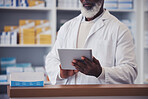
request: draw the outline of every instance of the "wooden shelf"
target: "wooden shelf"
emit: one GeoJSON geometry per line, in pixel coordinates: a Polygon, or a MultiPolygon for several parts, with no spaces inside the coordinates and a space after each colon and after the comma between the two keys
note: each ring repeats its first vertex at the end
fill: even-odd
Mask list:
{"type": "Polygon", "coordinates": [[[67,97],[74,96],[148,96],[148,85],[140,84],[139,85],[135,84],[109,84],[111,85],[104,84],[106,85],[100,84],[102,85],[46,85],[43,87],[13,87],[7,86],[7,93],[10,98],[17,98],[24,97],[22,98],[31,97],[62,97],[69,96],[67,97]]]}
{"type": "Polygon", "coordinates": [[[42,7],[38,8],[32,7],[0,7],[0,9],[5,10],[35,10],[42,11],[43,10],[44,11],[48,11],[52,9],[50,8],[42,7]]]}
{"type": "Polygon", "coordinates": [[[32,45],[0,45],[0,47],[52,47],[52,45],[34,45],[30,44],[32,45]]]}

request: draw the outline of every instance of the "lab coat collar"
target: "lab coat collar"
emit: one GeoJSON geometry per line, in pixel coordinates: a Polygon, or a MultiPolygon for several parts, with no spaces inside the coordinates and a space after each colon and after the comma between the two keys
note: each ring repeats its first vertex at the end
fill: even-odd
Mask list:
{"type": "MultiPolygon", "coordinates": [[[[84,47],[85,47],[88,40],[91,36],[104,26],[104,21],[110,18],[110,14],[108,10],[105,9],[105,11],[101,17],[96,20],[95,21],[95,22],[90,31],[85,41],[85,43],[84,47]]],[[[74,44],[75,49],[76,48],[77,40],[77,38],[79,30],[80,25],[83,19],[83,17],[81,13],[77,18],[77,23],[75,27],[76,33],[74,33],[74,38],[76,38],[72,40],[75,40],[73,46],[74,44]]]]}
{"type": "MultiPolygon", "coordinates": [[[[100,19],[104,21],[105,20],[111,17],[109,17],[110,14],[108,10],[106,9],[104,9],[103,14],[99,16],[93,20],[91,21],[95,22],[93,23],[98,22],[96,21],[100,19]]],[[[81,17],[83,19],[81,19],[83,23],[85,20],[85,15],[84,17],[81,13],[79,17],[78,15],[79,19],[81,17]]]]}

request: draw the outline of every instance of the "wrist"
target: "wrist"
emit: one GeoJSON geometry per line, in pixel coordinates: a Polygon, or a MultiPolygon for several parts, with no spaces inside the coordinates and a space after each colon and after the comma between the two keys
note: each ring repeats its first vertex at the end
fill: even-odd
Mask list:
{"type": "Polygon", "coordinates": [[[98,78],[102,73],[102,67],[100,68],[98,73],[96,73],[95,77],[98,78]]]}

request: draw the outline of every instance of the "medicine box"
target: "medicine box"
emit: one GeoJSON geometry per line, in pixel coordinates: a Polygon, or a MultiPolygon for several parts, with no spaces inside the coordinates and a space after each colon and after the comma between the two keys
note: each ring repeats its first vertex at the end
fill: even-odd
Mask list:
{"type": "Polygon", "coordinates": [[[118,7],[118,3],[116,2],[110,2],[112,3],[108,2],[106,3],[104,3],[104,7],[107,9],[117,9],[118,7]]]}
{"type": "Polygon", "coordinates": [[[118,0],[118,2],[123,3],[130,3],[134,1],[132,0],[118,0]]]}
{"type": "Polygon", "coordinates": [[[121,9],[133,9],[133,3],[118,3],[118,8],[121,9]]]}
{"type": "Polygon", "coordinates": [[[0,82],[7,82],[7,75],[0,75],[0,82]]]}
{"type": "MultiPolygon", "coordinates": [[[[4,26],[4,32],[12,32],[17,29],[18,31],[18,26],[4,26]]],[[[16,32],[18,32],[17,30],[16,32]]]]}
{"type": "Polygon", "coordinates": [[[48,20],[35,20],[35,28],[39,28],[50,27],[50,24],[48,20]]]}
{"type": "Polygon", "coordinates": [[[44,86],[44,73],[42,72],[23,72],[21,73],[11,73],[10,78],[10,86],[15,87],[15,86],[24,87],[22,86],[31,87],[36,87],[34,86],[39,87],[44,86]]]}
{"type": "Polygon", "coordinates": [[[28,0],[28,6],[31,7],[45,7],[45,2],[41,0],[28,0]]]}

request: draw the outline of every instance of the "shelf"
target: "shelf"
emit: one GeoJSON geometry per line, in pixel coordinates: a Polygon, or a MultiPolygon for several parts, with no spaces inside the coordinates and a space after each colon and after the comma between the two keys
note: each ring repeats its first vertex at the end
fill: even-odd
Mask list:
{"type": "Polygon", "coordinates": [[[0,45],[0,47],[52,47],[52,45],[0,45]]]}
{"type": "Polygon", "coordinates": [[[9,85],[9,82],[0,82],[0,85],[9,85]]]}
{"type": "Polygon", "coordinates": [[[135,10],[133,9],[108,9],[109,11],[114,12],[135,12],[135,10]]]}
{"type": "MultiPolygon", "coordinates": [[[[109,11],[114,12],[134,12],[136,10],[132,9],[108,9],[109,11]]],[[[57,7],[57,10],[72,11],[80,11],[80,8],[65,8],[57,7]]]]}
{"type": "Polygon", "coordinates": [[[50,8],[45,8],[47,7],[43,8],[44,7],[40,8],[37,8],[33,7],[35,8],[31,7],[0,7],[0,9],[7,10],[33,10],[44,11],[48,11],[52,9],[50,8]]]}
{"type": "Polygon", "coordinates": [[[68,11],[80,11],[80,8],[65,8],[57,7],[57,10],[61,10],[68,11]]]}

